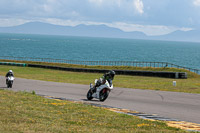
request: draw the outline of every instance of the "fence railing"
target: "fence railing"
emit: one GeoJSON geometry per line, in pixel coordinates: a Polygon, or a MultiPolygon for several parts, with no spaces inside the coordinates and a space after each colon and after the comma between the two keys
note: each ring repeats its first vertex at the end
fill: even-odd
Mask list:
{"type": "Polygon", "coordinates": [[[26,57],[22,57],[4,56],[0,56],[0,59],[10,60],[27,61],[45,62],[52,63],[61,63],[74,64],[81,65],[98,66],[125,66],[142,67],[151,67],[158,68],[167,67],[174,68],[185,69],[195,73],[200,74],[200,69],[195,69],[187,67],[185,67],[170,63],[166,62],[146,62],[128,61],[85,61],[71,60],[61,59],[43,58],[38,58],[26,57]]]}

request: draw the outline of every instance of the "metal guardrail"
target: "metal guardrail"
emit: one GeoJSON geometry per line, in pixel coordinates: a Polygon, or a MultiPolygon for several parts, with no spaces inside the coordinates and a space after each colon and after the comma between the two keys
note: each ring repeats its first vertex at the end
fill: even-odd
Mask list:
{"type": "Polygon", "coordinates": [[[200,69],[195,69],[187,67],[180,66],[178,65],[166,62],[146,62],[128,61],[85,61],[71,60],[61,59],[43,58],[39,58],[25,57],[21,57],[5,56],[1,56],[0,59],[9,60],[27,61],[45,62],[52,63],[61,63],[74,64],[81,65],[98,66],[125,66],[142,67],[149,67],[158,68],[167,67],[174,68],[185,69],[195,73],[200,74],[200,69]]]}
{"type": "Polygon", "coordinates": [[[23,66],[24,67],[28,65],[26,63],[22,63],[8,62],[0,62],[0,65],[6,65],[19,66],[23,66]]]}

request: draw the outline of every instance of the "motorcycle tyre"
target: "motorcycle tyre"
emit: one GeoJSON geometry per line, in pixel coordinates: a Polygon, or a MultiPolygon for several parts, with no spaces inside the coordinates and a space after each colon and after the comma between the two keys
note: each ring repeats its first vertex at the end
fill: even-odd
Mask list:
{"type": "Polygon", "coordinates": [[[10,82],[7,83],[7,88],[12,88],[12,83],[10,82]]]}
{"type": "Polygon", "coordinates": [[[10,88],[12,88],[13,82],[13,80],[10,84],[10,88]]]}
{"type": "Polygon", "coordinates": [[[103,102],[104,101],[106,100],[109,95],[109,91],[106,91],[106,94],[103,94],[106,96],[102,96],[104,95],[102,94],[104,89],[102,90],[101,91],[99,95],[99,100],[103,102]]]}
{"type": "Polygon", "coordinates": [[[91,90],[90,88],[87,94],[87,98],[88,100],[92,100],[93,99],[91,90]]]}

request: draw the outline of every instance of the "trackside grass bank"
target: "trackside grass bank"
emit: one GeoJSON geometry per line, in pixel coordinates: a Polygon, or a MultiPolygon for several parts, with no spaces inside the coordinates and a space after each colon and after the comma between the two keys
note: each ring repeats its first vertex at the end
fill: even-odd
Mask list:
{"type": "Polygon", "coordinates": [[[171,72],[186,72],[188,73],[188,77],[197,77],[198,75],[185,69],[172,68],[168,67],[141,67],[125,66],[96,66],[80,65],[72,64],[60,63],[56,63],[42,62],[28,61],[24,61],[8,60],[4,60],[0,59],[0,62],[13,62],[18,63],[35,64],[40,65],[55,66],[62,67],[75,68],[79,68],[96,69],[104,69],[111,70],[109,69],[122,70],[130,70],[147,71],[159,71],[164,72],[162,71],[171,72]]]}
{"type": "Polygon", "coordinates": [[[125,132],[129,133],[132,132],[137,133],[137,132],[166,133],[176,132],[178,133],[187,132],[182,130],[174,128],[168,127],[165,123],[156,121],[151,121],[140,119],[139,118],[106,110],[102,108],[96,107],[89,105],[67,101],[63,101],[50,99],[46,99],[42,97],[30,93],[24,92],[16,92],[0,89],[0,132],[7,133],[13,132],[17,133],[26,132],[55,133],[74,132],[86,132],[84,133],[93,132],[100,133],[107,132],[105,133],[111,132],[116,133],[121,132],[125,132]]]}
{"type": "MultiPolygon", "coordinates": [[[[196,74],[188,72],[188,79],[174,79],[164,78],[152,77],[134,76],[116,75],[114,80],[113,82],[115,87],[133,88],[138,89],[148,89],[152,90],[171,91],[181,92],[194,93],[200,93],[200,76],[196,74]],[[176,86],[173,86],[173,81],[176,81],[176,86]]],[[[59,82],[71,83],[80,84],[85,84],[90,85],[88,84],[95,81],[93,80],[102,76],[102,74],[98,73],[85,73],[71,72],[55,70],[36,68],[22,67],[12,66],[8,66],[0,65],[0,75],[6,76],[5,75],[9,69],[13,70],[16,77],[31,79],[50,81],[59,82]]],[[[112,69],[116,69],[114,68],[109,68],[112,69]]]]}

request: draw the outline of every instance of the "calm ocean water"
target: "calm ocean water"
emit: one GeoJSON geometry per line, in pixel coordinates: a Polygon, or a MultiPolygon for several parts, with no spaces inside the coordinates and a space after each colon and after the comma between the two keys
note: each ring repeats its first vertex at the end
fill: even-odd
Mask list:
{"type": "Polygon", "coordinates": [[[200,69],[200,43],[182,42],[157,41],[143,40],[119,39],[100,38],[78,37],[55,36],[39,35],[10,34],[0,34],[0,56],[30,57],[43,58],[65,59],[70,60],[108,61],[135,61],[166,62],[173,63],[182,66],[200,69]]]}

